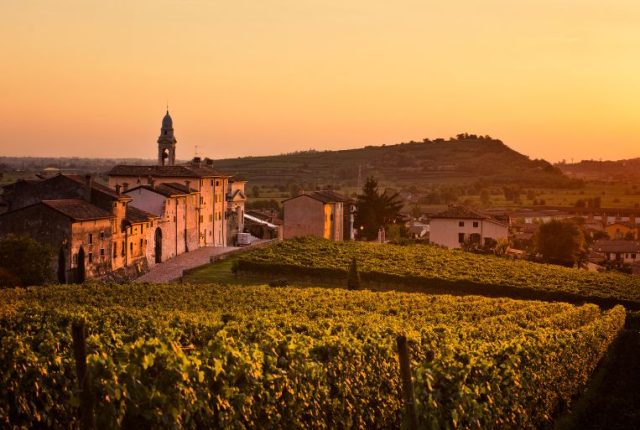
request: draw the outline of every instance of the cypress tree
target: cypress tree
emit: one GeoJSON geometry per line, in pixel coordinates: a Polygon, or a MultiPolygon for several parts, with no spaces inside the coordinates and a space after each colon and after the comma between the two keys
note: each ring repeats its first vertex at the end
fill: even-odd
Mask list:
{"type": "Polygon", "coordinates": [[[57,274],[59,283],[62,284],[66,283],[66,269],[65,252],[64,247],[60,247],[58,259],[58,270],[57,274]]]}
{"type": "Polygon", "coordinates": [[[85,282],[85,253],[83,247],[80,247],[78,254],[78,258],[77,277],[76,282],[81,283],[85,282]]]}
{"type": "Polygon", "coordinates": [[[351,263],[348,275],[347,284],[347,289],[351,290],[355,290],[360,289],[360,276],[358,271],[356,258],[354,256],[351,263]]]}

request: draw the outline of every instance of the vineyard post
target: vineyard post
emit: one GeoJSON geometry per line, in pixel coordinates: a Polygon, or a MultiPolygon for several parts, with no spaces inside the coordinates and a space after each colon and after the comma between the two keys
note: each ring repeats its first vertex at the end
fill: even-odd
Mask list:
{"type": "Polygon", "coordinates": [[[407,428],[414,430],[418,429],[418,423],[415,405],[415,399],[411,374],[410,359],[406,336],[398,336],[397,339],[398,353],[400,364],[400,369],[404,403],[407,428]]]}
{"type": "Polygon", "coordinates": [[[87,376],[86,345],[86,330],[84,321],[74,321],[71,328],[73,343],[73,349],[78,379],[79,394],[80,400],[79,414],[80,428],[83,430],[89,430],[94,428],[93,406],[91,396],[89,390],[89,382],[87,376]]]}

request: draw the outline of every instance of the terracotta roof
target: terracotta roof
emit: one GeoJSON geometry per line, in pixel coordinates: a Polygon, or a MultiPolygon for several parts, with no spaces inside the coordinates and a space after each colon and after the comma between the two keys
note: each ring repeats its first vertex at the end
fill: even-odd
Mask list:
{"type": "Polygon", "coordinates": [[[180,192],[183,194],[187,194],[197,192],[197,189],[192,188],[188,187],[184,184],[181,184],[176,182],[173,182],[169,183],[161,184],[164,185],[180,192]]]}
{"type": "Polygon", "coordinates": [[[489,216],[478,211],[472,209],[465,206],[449,206],[447,209],[441,212],[431,215],[431,219],[438,218],[475,219],[490,219],[489,216]]]}
{"type": "Polygon", "coordinates": [[[65,215],[74,220],[78,221],[98,219],[109,218],[112,216],[110,213],[96,206],[91,204],[84,200],[74,199],[59,199],[55,200],[44,200],[40,203],[65,215]]]}
{"type": "Polygon", "coordinates": [[[325,203],[333,203],[337,202],[350,203],[354,203],[354,200],[344,195],[337,193],[332,190],[321,190],[319,191],[306,192],[295,197],[284,200],[286,201],[294,199],[302,196],[306,196],[325,203]]]}
{"type": "Polygon", "coordinates": [[[109,176],[136,176],[145,177],[149,176],[154,177],[188,177],[192,178],[215,177],[225,177],[229,176],[221,173],[208,166],[182,165],[165,166],[155,165],[148,166],[134,165],[115,165],[109,173],[109,176]]]}
{"type": "MultiPolygon", "coordinates": [[[[96,191],[106,195],[113,198],[117,198],[120,197],[116,191],[112,189],[105,185],[101,184],[97,182],[93,178],[91,185],[92,192],[96,191]]],[[[85,177],[86,176],[74,174],[60,174],[60,175],[79,183],[84,185],[86,180],[85,177]]]]}
{"type": "Polygon", "coordinates": [[[594,242],[592,247],[593,251],[603,253],[640,253],[640,243],[634,241],[622,240],[599,240],[594,242]]]}
{"type": "Polygon", "coordinates": [[[226,197],[227,201],[232,201],[236,198],[235,197],[239,195],[242,200],[246,199],[246,197],[242,191],[238,189],[231,193],[227,193],[227,195],[226,197]]]}
{"type": "Polygon", "coordinates": [[[127,205],[126,212],[126,218],[129,222],[134,223],[139,223],[146,222],[153,218],[158,218],[158,216],[132,206],[127,205]]]}

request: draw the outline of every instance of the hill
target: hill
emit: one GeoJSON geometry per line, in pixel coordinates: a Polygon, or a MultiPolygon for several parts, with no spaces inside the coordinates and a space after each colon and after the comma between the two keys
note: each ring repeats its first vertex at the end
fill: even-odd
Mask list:
{"type": "Polygon", "coordinates": [[[639,181],[640,177],[640,158],[635,158],[623,160],[610,161],[583,160],[577,163],[559,163],[554,165],[565,174],[571,177],[588,180],[595,180],[617,182],[639,181]]]}
{"type": "Polygon", "coordinates": [[[418,187],[437,184],[469,184],[479,182],[499,185],[503,184],[542,187],[572,187],[577,184],[545,160],[534,160],[511,149],[501,141],[487,137],[463,134],[449,140],[439,139],[379,146],[369,146],[357,149],[333,151],[304,151],[280,155],[251,157],[217,160],[215,164],[219,170],[249,179],[253,184],[278,185],[298,184],[307,189],[330,186],[357,187],[359,172],[361,185],[366,177],[373,176],[386,185],[418,187]]]}

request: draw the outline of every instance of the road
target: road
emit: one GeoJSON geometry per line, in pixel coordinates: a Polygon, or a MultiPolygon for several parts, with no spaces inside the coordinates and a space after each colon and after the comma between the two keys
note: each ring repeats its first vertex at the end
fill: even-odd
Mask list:
{"type": "Polygon", "coordinates": [[[165,283],[174,281],[180,278],[184,270],[199,266],[208,263],[212,257],[230,252],[239,249],[235,247],[202,247],[190,252],[179,255],[164,262],[157,264],[148,272],[135,280],[135,282],[165,283]]]}

